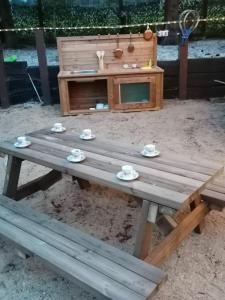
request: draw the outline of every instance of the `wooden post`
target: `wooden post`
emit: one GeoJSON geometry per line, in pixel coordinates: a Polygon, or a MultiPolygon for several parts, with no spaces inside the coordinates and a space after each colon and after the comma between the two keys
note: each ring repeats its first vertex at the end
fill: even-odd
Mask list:
{"type": "Polygon", "coordinates": [[[37,53],[38,57],[40,74],[41,84],[43,96],[43,101],[45,105],[53,104],[52,103],[51,94],[50,90],[49,77],[47,64],[46,53],[45,43],[44,38],[44,34],[43,30],[39,29],[37,30],[35,30],[35,34],[37,53]]]}
{"type": "Polygon", "coordinates": [[[141,259],[145,259],[147,257],[149,250],[151,246],[152,232],[152,225],[148,220],[149,210],[150,206],[150,202],[146,200],[143,200],[142,206],[139,218],[138,227],[134,250],[133,255],[141,259]]]}
{"type": "Polygon", "coordinates": [[[0,38],[0,96],[1,104],[2,108],[8,108],[10,104],[8,92],[7,85],[7,80],[5,72],[4,63],[3,47],[0,38]]]}
{"type": "Polygon", "coordinates": [[[22,160],[16,157],[14,157],[11,155],[8,156],[7,166],[4,184],[3,191],[3,195],[7,196],[10,198],[14,199],[16,198],[17,190],[19,179],[22,161],[22,160]]]}
{"type": "Polygon", "coordinates": [[[188,42],[185,42],[179,46],[179,98],[180,100],[184,100],[187,99],[187,88],[188,70],[188,42]]]}

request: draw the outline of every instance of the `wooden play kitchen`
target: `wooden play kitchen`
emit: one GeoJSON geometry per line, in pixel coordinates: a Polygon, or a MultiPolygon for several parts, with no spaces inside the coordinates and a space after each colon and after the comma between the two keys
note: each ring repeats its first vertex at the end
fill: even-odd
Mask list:
{"type": "Polygon", "coordinates": [[[60,71],[58,75],[61,107],[62,115],[71,115],[84,112],[123,111],[159,110],[163,105],[163,70],[157,66],[157,37],[149,29],[143,34],[112,35],[100,36],[72,37],[61,37],[57,38],[60,66],[60,71]]]}

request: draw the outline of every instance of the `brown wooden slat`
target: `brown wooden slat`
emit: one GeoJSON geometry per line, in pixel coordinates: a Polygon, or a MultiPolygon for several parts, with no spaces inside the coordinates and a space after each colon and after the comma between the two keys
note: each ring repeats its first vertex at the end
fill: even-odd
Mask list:
{"type": "MultiPolygon", "coordinates": [[[[188,167],[188,165],[183,163],[177,167],[173,166],[173,162],[170,162],[162,158],[159,160],[156,158],[153,159],[143,158],[140,153],[140,148],[135,147],[131,146],[126,148],[116,144],[110,141],[110,146],[108,141],[102,140],[87,142],[82,140],[75,134],[66,133],[61,135],[59,134],[53,134],[48,130],[38,131],[29,135],[39,138],[49,140],[51,139],[59,142],[67,145],[73,147],[77,145],[82,145],[83,149],[88,151],[97,153],[106,156],[116,158],[120,158],[124,160],[157,169],[163,171],[191,178],[202,181],[208,181],[211,177],[215,172],[214,170],[194,165],[188,167]]],[[[174,161],[174,166],[176,163],[174,161]]]]}
{"type": "Polygon", "coordinates": [[[206,189],[201,192],[202,199],[208,203],[209,204],[211,204],[222,207],[225,207],[225,194],[223,193],[218,192],[213,190],[206,189]]]}
{"type": "Polygon", "coordinates": [[[139,295],[128,289],[126,289],[119,284],[113,281],[109,278],[81,263],[70,256],[55,248],[51,246],[47,243],[38,239],[33,236],[1,219],[0,220],[1,234],[8,239],[12,240],[28,250],[34,253],[54,266],[62,270],[66,273],[70,275],[73,280],[75,279],[80,282],[87,285],[96,290],[100,291],[100,293],[110,298],[115,300],[120,299],[126,300],[128,296],[128,298],[134,300],[141,300],[145,299],[143,295],[139,295]]]}
{"type": "Polygon", "coordinates": [[[156,266],[158,266],[161,264],[169,257],[173,250],[175,250],[179,245],[193,230],[203,219],[208,212],[208,208],[206,204],[202,203],[194,209],[188,216],[184,218],[178,226],[156,247],[153,250],[145,260],[147,262],[151,263],[156,266]]]}
{"type": "Polygon", "coordinates": [[[143,262],[136,258],[124,252],[109,245],[104,242],[93,237],[85,233],[82,233],[78,230],[66,224],[64,224],[56,220],[45,214],[40,213],[29,207],[17,202],[13,201],[7,197],[1,196],[0,201],[1,205],[25,217],[29,220],[33,221],[50,230],[54,233],[60,234],[61,236],[66,238],[70,241],[75,242],[86,248],[88,247],[91,251],[95,252],[104,257],[145,278],[157,284],[161,282],[164,277],[163,272],[157,268],[151,265],[147,265],[143,262]]]}
{"type": "Polygon", "coordinates": [[[171,207],[176,209],[180,207],[183,203],[189,199],[188,195],[172,191],[164,188],[160,188],[156,186],[144,183],[137,180],[132,182],[122,182],[110,173],[108,172],[97,170],[81,163],[74,165],[68,162],[64,159],[57,158],[51,155],[42,153],[28,148],[22,149],[18,149],[14,147],[12,143],[6,142],[0,143],[0,151],[10,154],[14,155],[22,159],[26,159],[32,162],[34,162],[59,171],[65,173],[105,185],[114,188],[118,189],[127,193],[147,200],[154,201],[160,204],[171,207]]]}
{"type": "MultiPolygon", "coordinates": [[[[168,178],[167,174],[159,171],[134,164],[132,164],[135,169],[140,172],[140,176],[139,180],[143,182],[160,186],[174,190],[180,192],[188,193],[192,194],[197,189],[195,187],[183,182],[189,180],[187,179],[181,180],[181,178],[168,178]],[[183,181],[180,184],[179,180],[183,181]]],[[[116,174],[120,169],[122,165],[127,164],[127,162],[121,160],[110,158],[90,152],[84,151],[87,158],[83,163],[84,164],[93,167],[97,169],[103,170],[116,174]]],[[[73,147],[70,147],[55,143],[47,141],[42,139],[42,140],[36,138],[30,137],[32,144],[31,148],[49,154],[53,154],[57,157],[65,158],[69,154],[73,147]],[[54,153],[52,152],[54,148],[54,153]]],[[[203,184],[195,181],[193,182],[198,186],[203,184]]],[[[172,173],[169,177],[173,177],[172,173]]],[[[82,147],[78,147],[82,150],[82,147]]]]}
{"type": "Polygon", "coordinates": [[[108,277],[112,280],[133,291],[138,294],[143,295],[147,297],[149,294],[149,290],[155,288],[155,284],[131,271],[105,258],[103,258],[98,254],[94,252],[90,252],[89,249],[69,240],[57,233],[55,233],[39,224],[22,216],[15,211],[13,211],[5,207],[1,206],[0,213],[0,220],[3,220],[13,225],[36,238],[37,238],[41,241],[45,242],[51,246],[74,258],[76,260],[91,268],[91,270],[100,272],[103,275],[108,277]]]}

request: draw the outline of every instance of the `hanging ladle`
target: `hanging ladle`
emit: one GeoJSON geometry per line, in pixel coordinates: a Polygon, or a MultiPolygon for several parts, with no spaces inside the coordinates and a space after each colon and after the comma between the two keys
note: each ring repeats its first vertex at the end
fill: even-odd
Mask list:
{"type": "Polygon", "coordinates": [[[117,34],[117,47],[114,51],[114,56],[117,58],[121,58],[123,54],[123,48],[122,50],[119,46],[119,34],[117,34]]]}
{"type": "Polygon", "coordinates": [[[128,49],[127,49],[129,53],[132,53],[134,50],[134,45],[132,43],[132,34],[130,31],[130,41],[128,47],[128,49]]]}

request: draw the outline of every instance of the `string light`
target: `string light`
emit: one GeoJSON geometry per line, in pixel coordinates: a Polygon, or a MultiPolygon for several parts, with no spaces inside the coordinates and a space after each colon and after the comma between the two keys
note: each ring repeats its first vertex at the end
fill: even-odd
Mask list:
{"type": "MultiPolygon", "coordinates": [[[[43,31],[68,30],[84,30],[97,29],[101,30],[102,29],[115,29],[130,28],[141,27],[154,26],[169,25],[173,25],[178,24],[181,22],[179,21],[164,21],[160,22],[152,22],[136,24],[132,24],[108,26],[86,26],[76,27],[78,26],[72,27],[40,27],[20,28],[12,28],[0,29],[0,32],[9,32],[26,31],[45,30],[43,31]]],[[[224,17],[210,18],[201,18],[200,17],[199,22],[216,22],[225,21],[225,15],[224,17]]],[[[192,21],[194,21],[194,20],[190,20],[192,21]]]]}

